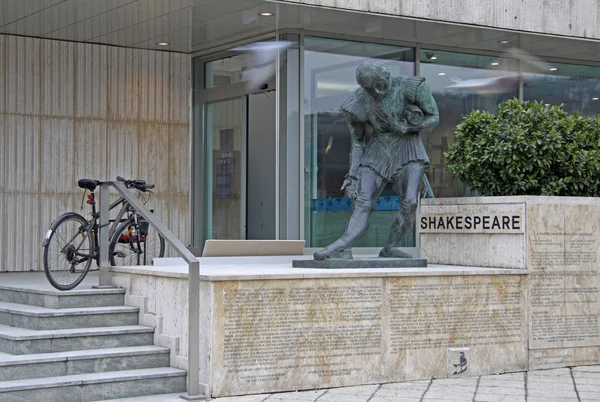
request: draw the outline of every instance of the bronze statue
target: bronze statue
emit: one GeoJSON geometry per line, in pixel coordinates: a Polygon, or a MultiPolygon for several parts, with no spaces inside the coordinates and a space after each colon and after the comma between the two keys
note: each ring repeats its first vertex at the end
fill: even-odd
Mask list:
{"type": "Polygon", "coordinates": [[[385,258],[412,258],[409,254],[403,252],[396,248],[400,241],[412,227],[415,219],[420,184],[429,160],[420,137],[420,131],[430,131],[439,124],[439,115],[436,103],[423,77],[391,77],[390,71],[385,65],[366,60],[356,69],[356,79],[360,86],[341,107],[348,122],[352,137],[352,143],[350,167],[342,186],[349,198],[355,199],[353,212],[348,222],[345,233],[336,241],[314,254],[314,260],[339,259],[352,259],[351,246],[365,234],[369,226],[369,216],[379,196],[387,183],[391,183],[395,192],[400,195],[401,201],[400,209],[393,221],[389,238],[378,256],[385,258]]]}

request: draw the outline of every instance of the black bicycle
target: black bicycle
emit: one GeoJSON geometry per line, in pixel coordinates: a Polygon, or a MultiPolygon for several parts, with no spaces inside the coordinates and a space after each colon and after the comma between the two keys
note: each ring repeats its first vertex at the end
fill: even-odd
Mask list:
{"type": "MultiPolygon", "coordinates": [[[[81,283],[89,271],[93,260],[99,267],[99,213],[96,208],[96,200],[94,192],[101,182],[97,180],[87,179],[79,179],[78,186],[84,190],[83,201],[88,190],[87,202],[91,207],[90,220],[75,212],[64,213],[52,223],[44,238],[43,244],[44,250],[43,257],[45,273],[51,285],[60,290],[71,290],[81,283]]],[[[164,257],[165,243],[163,238],[122,196],[108,207],[110,211],[120,207],[114,219],[109,219],[109,261],[112,266],[143,265],[151,265],[154,258],[164,257]]],[[[137,190],[138,196],[145,205],[149,199],[154,185],[141,180],[126,180],[121,177],[117,177],[127,188],[137,190]]]]}

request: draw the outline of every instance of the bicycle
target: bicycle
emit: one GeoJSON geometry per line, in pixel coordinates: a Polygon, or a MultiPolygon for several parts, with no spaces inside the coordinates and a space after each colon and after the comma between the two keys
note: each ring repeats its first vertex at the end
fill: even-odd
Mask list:
{"type": "MultiPolygon", "coordinates": [[[[87,274],[93,261],[99,266],[99,212],[96,208],[95,189],[102,183],[98,180],[80,179],[77,185],[84,190],[82,205],[87,191],[89,191],[86,203],[92,207],[90,220],[75,212],[64,213],[54,220],[44,237],[43,245],[44,249],[43,257],[45,274],[51,285],[60,290],[71,290],[81,283],[87,274]]],[[[109,211],[120,208],[114,219],[109,219],[109,261],[111,265],[151,265],[153,258],[164,257],[165,247],[165,240],[122,196],[120,198],[109,205],[109,211]]],[[[154,185],[141,180],[126,180],[118,175],[117,180],[123,183],[126,187],[135,189],[144,204],[148,201],[154,185]]]]}

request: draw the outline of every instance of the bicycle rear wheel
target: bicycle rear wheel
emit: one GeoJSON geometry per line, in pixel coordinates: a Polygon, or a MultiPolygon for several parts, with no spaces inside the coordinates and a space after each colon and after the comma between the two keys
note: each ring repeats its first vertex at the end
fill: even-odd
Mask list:
{"type": "Polygon", "coordinates": [[[45,274],[51,285],[60,290],[69,290],[74,288],[82,282],[86,275],[93,259],[94,250],[94,242],[92,234],[88,230],[89,222],[79,214],[69,213],[58,218],[51,226],[45,237],[43,258],[45,274]]]}
{"type": "Polygon", "coordinates": [[[137,223],[132,219],[129,219],[119,226],[115,234],[111,240],[109,248],[109,259],[112,266],[153,265],[153,259],[163,257],[165,252],[165,241],[155,229],[145,221],[141,220],[137,223]]]}

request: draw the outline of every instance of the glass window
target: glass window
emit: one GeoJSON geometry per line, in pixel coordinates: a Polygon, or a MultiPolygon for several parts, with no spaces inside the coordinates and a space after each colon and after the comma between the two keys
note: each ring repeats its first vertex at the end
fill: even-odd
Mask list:
{"type": "Polygon", "coordinates": [[[528,73],[524,74],[523,95],[524,100],[535,100],[554,105],[564,104],[565,111],[576,112],[583,116],[594,116],[600,114],[600,67],[553,63],[549,63],[551,70],[544,74],[534,74],[528,73]]]}
{"type": "MultiPolygon", "coordinates": [[[[414,76],[414,50],[410,48],[310,37],[305,37],[304,69],[304,132],[305,160],[304,183],[305,238],[309,247],[324,247],[342,235],[351,211],[350,199],[345,198],[340,188],[349,169],[349,157],[351,145],[350,133],[340,108],[341,104],[358,88],[355,75],[356,67],[366,59],[379,59],[389,67],[393,76],[414,76]]],[[[398,209],[398,198],[395,193],[385,190],[381,197],[376,210],[371,214],[371,229],[355,246],[360,247],[381,247],[387,239],[393,217],[398,209]]],[[[414,247],[414,237],[406,236],[404,247],[414,247]]]]}
{"type": "Polygon", "coordinates": [[[244,53],[225,58],[212,61],[205,63],[205,88],[221,87],[236,83],[243,81],[243,73],[247,68],[248,62],[247,57],[244,53]]]}
{"type": "Polygon", "coordinates": [[[244,112],[245,104],[242,97],[228,100],[212,102],[205,104],[205,139],[206,149],[204,157],[205,165],[205,187],[206,191],[205,208],[205,239],[245,239],[245,227],[245,141],[244,112]]]}
{"type": "Polygon", "coordinates": [[[429,133],[421,133],[430,161],[427,177],[435,197],[456,197],[472,195],[469,190],[446,169],[444,153],[448,150],[448,145],[454,142],[454,131],[464,115],[475,109],[493,112],[497,109],[497,105],[506,100],[518,97],[518,79],[510,85],[503,84],[501,91],[494,86],[493,78],[512,74],[516,65],[514,60],[497,58],[492,56],[459,53],[422,49],[420,53],[420,75],[425,77],[436,101],[440,115],[440,125],[429,133]],[[470,80],[477,80],[477,84],[491,82],[489,88],[481,88],[478,93],[454,90],[447,87],[462,81],[475,82],[470,80]]]}

